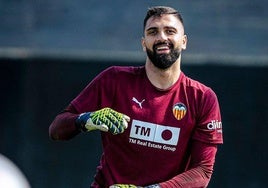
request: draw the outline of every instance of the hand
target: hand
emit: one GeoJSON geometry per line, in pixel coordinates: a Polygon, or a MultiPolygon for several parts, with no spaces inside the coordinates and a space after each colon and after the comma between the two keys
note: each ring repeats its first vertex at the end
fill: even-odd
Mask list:
{"type": "Polygon", "coordinates": [[[134,184],[115,184],[108,187],[111,188],[141,188],[143,187],[132,185],[134,184]]]}
{"type": "Polygon", "coordinates": [[[155,184],[143,187],[134,185],[132,184],[116,184],[112,185],[108,188],[162,188],[158,185],[160,184],[155,184]]]}
{"type": "Polygon", "coordinates": [[[97,130],[105,131],[105,132],[109,131],[113,134],[117,134],[125,132],[124,131],[127,127],[130,120],[128,116],[118,112],[110,108],[103,108],[103,109],[93,112],[87,112],[82,114],[77,118],[76,123],[76,124],[80,130],[85,131],[97,130]]]}

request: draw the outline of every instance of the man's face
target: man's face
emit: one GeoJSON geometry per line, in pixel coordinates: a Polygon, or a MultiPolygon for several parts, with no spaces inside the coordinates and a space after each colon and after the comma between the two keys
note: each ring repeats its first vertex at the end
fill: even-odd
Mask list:
{"type": "Polygon", "coordinates": [[[153,64],[160,69],[166,69],[176,62],[176,61],[180,56],[182,50],[186,49],[187,38],[184,34],[184,29],[182,24],[176,16],[167,14],[160,17],[151,17],[147,22],[145,27],[144,36],[142,40],[142,44],[144,51],[146,51],[148,57],[153,64]]]}

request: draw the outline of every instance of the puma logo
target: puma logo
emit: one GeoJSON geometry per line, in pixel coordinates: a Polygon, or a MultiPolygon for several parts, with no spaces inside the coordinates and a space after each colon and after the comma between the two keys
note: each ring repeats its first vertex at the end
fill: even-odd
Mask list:
{"type": "Polygon", "coordinates": [[[141,109],[142,109],[142,104],[145,100],[144,98],[140,103],[134,96],[132,99],[132,101],[133,101],[138,104],[141,109]]]}

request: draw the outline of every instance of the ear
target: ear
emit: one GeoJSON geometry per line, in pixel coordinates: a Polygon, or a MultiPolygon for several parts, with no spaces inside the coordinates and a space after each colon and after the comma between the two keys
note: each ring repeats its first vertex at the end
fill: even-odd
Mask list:
{"type": "Polygon", "coordinates": [[[187,35],[184,35],[182,41],[182,49],[185,50],[186,50],[187,44],[187,35]]]}
{"type": "Polygon", "coordinates": [[[141,39],[141,43],[144,53],[146,51],[145,40],[143,36],[141,39]]]}

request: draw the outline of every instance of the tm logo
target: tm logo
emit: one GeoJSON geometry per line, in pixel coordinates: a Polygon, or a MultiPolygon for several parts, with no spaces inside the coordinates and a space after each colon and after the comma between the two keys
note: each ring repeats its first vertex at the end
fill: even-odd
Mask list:
{"type": "Polygon", "coordinates": [[[133,120],[132,123],[131,127],[130,136],[132,138],[140,139],[153,142],[164,144],[173,145],[177,145],[179,137],[180,132],[180,128],[173,127],[160,125],[147,122],[140,121],[136,120],[133,120]]]}

